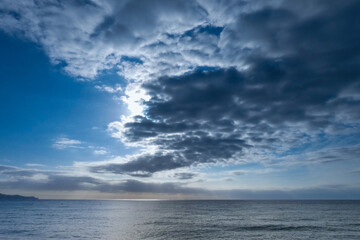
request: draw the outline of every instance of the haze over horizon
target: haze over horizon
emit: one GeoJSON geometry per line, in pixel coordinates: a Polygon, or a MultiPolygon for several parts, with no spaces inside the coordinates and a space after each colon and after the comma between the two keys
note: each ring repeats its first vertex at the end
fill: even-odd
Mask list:
{"type": "Polygon", "coordinates": [[[2,0],[0,4],[0,193],[30,195],[41,198],[60,199],[360,199],[360,1],[352,0],[267,0],[252,1],[248,0],[156,0],[152,1],[140,0],[81,0],[77,1],[55,0],[2,0]]]}

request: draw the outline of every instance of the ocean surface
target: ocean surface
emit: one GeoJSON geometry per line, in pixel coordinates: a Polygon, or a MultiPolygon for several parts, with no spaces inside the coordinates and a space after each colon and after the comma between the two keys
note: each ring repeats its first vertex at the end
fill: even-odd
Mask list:
{"type": "Polygon", "coordinates": [[[252,239],[360,239],[360,201],[78,201],[41,200],[37,201],[0,201],[0,240],[33,239],[132,239],[252,239]]]}

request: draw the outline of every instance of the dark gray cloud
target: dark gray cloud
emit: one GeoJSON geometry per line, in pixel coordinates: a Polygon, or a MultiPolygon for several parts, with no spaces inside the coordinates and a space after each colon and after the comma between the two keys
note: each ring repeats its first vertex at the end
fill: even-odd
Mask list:
{"type": "Polygon", "coordinates": [[[174,176],[179,179],[182,180],[188,180],[193,178],[197,176],[197,174],[188,172],[185,173],[185,172],[181,173],[175,173],[174,176]]]}
{"type": "Polygon", "coordinates": [[[185,163],[179,161],[175,158],[173,154],[171,155],[164,155],[160,153],[156,155],[143,155],[139,157],[132,161],[126,163],[120,164],[110,164],[91,167],[91,171],[96,173],[107,172],[122,174],[128,174],[132,176],[139,177],[150,177],[154,172],[166,170],[187,166],[185,163]]]}
{"type": "Polygon", "coordinates": [[[232,173],[236,176],[241,176],[246,174],[246,172],[242,171],[236,171],[232,173]]]}
{"type": "Polygon", "coordinates": [[[300,143],[314,134],[326,133],[337,127],[340,132],[346,132],[346,128],[354,128],[358,131],[360,99],[357,97],[359,93],[360,66],[359,25],[354,23],[359,21],[360,2],[356,1],[347,1],[342,4],[336,4],[337,8],[326,7],[321,8],[325,2],[319,1],[318,7],[327,11],[319,11],[306,18],[301,17],[301,4],[295,9],[284,5],[276,8],[266,7],[250,12],[240,14],[237,21],[222,30],[221,34],[232,45],[231,52],[240,55],[246,68],[241,71],[233,68],[213,70],[198,69],[188,74],[176,77],[163,77],[143,85],[151,98],[143,103],[145,107],[145,116],[136,116],[132,122],[125,123],[122,136],[124,141],[141,145],[152,144],[158,148],[158,153],[143,156],[124,164],[114,164],[96,167],[102,170],[120,174],[140,171],[148,175],[158,171],[168,170],[200,163],[226,162],[230,160],[245,161],[252,156],[244,154],[250,151],[260,152],[269,149],[277,152],[278,145],[285,149],[300,143]]]}

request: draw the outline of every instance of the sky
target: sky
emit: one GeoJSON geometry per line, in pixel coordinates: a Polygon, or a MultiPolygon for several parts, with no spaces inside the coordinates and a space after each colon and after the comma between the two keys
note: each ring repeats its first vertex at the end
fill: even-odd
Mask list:
{"type": "Polygon", "coordinates": [[[324,199],[360,199],[360,2],[356,0],[255,0],[171,0],[74,0],[2,0],[0,7],[0,193],[20,194],[52,199],[324,199]]]}

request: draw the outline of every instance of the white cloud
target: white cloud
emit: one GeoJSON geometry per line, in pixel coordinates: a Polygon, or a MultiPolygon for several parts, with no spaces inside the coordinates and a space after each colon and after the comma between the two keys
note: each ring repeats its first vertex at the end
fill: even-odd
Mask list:
{"type": "Polygon", "coordinates": [[[113,86],[101,85],[97,85],[94,87],[100,91],[111,93],[115,93],[122,92],[123,90],[121,86],[117,84],[118,85],[113,86]]]}
{"type": "Polygon", "coordinates": [[[63,150],[61,149],[74,148],[83,148],[82,143],[83,145],[83,142],[79,140],[66,138],[67,137],[61,137],[57,139],[56,139],[54,143],[52,145],[53,148],[63,150]]]}
{"type": "Polygon", "coordinates": [[[100,150],[95,150],[92,152],[96,155],[105,155],[109,153],[107,151],[103,149],[98,149],[100,150]]]}
{"type": "MultiPolygon", "coordinates": [[[[0,8],[3,9],[1,15],[0,28],[9,33],[21,35],[33,41],[41,44],[51,59],[53,63],[66,62],[65,70],[75,76],[87,78],[94,78],[99,71],[111,68],[119,64],[122,56],[129,56],[142,57],[141,48],[162,39],[165,34],[180,34],[206,21],[206,11],[195,1],[156,1],[152,3],[145,1],[96,1],[84,3],[79,3],[70,1],[60,2],[49,0],[40,2],[36,1],[15,1],[7,0],[0,3],[0,8]]],[[[156,71],[153,64],[148,65],[147,73],[156,71]]],[[[149,59],[149,55],[144,58],[149,59]]]]}

